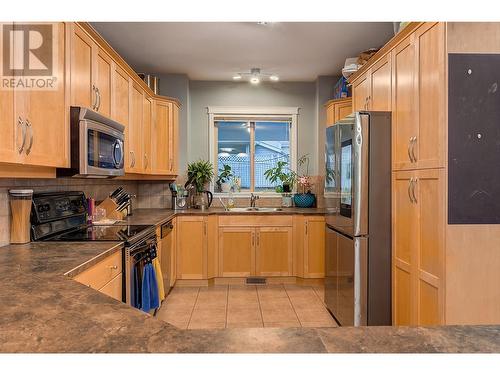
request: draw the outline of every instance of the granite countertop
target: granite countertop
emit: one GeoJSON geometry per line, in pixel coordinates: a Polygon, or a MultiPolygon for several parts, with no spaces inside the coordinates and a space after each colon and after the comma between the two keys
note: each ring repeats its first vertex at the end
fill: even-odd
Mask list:
{"type": "MultiPolygon", "coordinates": [[[[23,245],[11,245],[0,248],[0,352],[220,352],[303,352],[307,353],[342,352],[500,352],[500,326],[402,327],[324,328],[261,328],[206,330],[180,330],[143,312],[122,303],[70,279],[75,275],[101,258],[121,249],[122,244],[118,242],[83,242],[73,243],[51,242],[40,242],[23,245]]],[[[173,210],[137,210],[127,221],[134,224],[159,224],[174,216],[173,210]]]]}

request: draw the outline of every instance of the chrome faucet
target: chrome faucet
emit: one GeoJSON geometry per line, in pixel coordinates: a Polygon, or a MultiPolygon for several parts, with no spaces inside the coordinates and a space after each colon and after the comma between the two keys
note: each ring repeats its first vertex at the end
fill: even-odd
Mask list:
{"type": "Polygon", "coordinates": [[[255,194],[251,193],[250,202],[250,206],[251,208],[255,208],[256,204],[256,200],[260,199],[258,195],[253,195],[255,194]]]}

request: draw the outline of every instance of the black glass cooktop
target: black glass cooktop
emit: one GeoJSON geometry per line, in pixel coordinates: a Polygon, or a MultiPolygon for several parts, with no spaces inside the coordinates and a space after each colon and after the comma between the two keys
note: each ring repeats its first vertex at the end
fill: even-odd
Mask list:
{"type": "Polygon", "coordinates": [[[112,225],[108,226],[91,226],[67,232],[51,237],[44,239],[47,241],[121,241],[128,241],[142,232],[153,228],[153,226],[147,225],[112,225]]]}

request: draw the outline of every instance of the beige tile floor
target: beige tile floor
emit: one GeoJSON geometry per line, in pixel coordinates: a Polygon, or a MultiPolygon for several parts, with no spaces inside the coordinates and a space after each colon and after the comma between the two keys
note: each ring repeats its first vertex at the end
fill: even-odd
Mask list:
{"type": "Polygon", "coordinates": [[[253,286],[239,285],[200,287],[175,287],[164,302],[157,313],[156,317],[182,329],[250,328],[262,327],[336,327],[336,323],[326,309],[322,300],[323,292],[321,287],[302,286],[291,284],[275,284],[277,285],[253,286]]]}

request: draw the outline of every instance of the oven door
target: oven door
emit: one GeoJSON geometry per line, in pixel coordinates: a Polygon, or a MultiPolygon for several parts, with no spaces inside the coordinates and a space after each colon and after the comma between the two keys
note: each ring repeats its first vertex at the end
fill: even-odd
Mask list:
{"type": "Polygon", "coordinates": [[[100,176],[120,176],[124,174],[124,148],[123,133],[105,125],[91,120],[82,120],[80,123],[80,154],[80,164],[79,169],[81,175],[100,176]]]}

